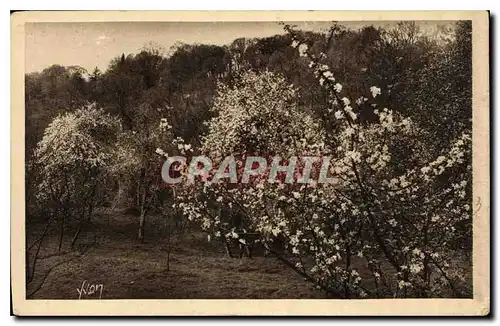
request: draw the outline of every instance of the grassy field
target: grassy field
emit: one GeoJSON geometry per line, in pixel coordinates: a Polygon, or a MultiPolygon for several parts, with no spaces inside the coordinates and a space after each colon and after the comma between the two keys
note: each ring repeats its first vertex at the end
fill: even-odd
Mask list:
{"type": "MultiPolygon", "coordinates": [[[[239,298],[295,299],[306,298],[325,298],[323,294],[289,268],[272,256],[264,257],[263,250],[255,250],[253,258],[227,258],[222,242],[218,241],[208,242],[205,234],[189,228],[178,241],[170,256],[170,269],[167,268],[167,257],[168,249],[165,224],[163,218],[153,215],[149,217],[145,234],[146,243],[140,243],[136,240],[138,223],[138,217],[128,212],[107,210],[98,213],[92,220],[93,226],[83,231],[76,246],[76,251],[70,249],[71,236],[74,231],[68,230],[60,255],[58,251],[58,230],[56,229],[45,238],[35,270],[35,276],[27,287],[28,297],[34,299],[137,299],[183,299],[222,298],[226,299],[239,298]],[[102,291],[92,291],[92,286],[102,285],[102,291]]],[[[472,297],[472,279],[471,258],[456,251],[457,257],[452,259],[452,269],[466,276],[461,297],[472,297]]],[[[30,222],[27,232],[28,245],[38,239],[43,229],[43,224],[30,222]]],[[[364,260],[354,257],[352,263],[363,279],[369,281],[371,276],[364,260]]],[[[371,289],[374,284],[367,283],[371,289]]],[[[392,267],[387,265],[388,271],[392,267]]]]}
{"type": "MultiPolygon", "coordinates": [[[[153,216],[149,219],[146,231],[146,243],[140,244],[136,239],[137,217],[123,212],[113,212],[107,211],[100,214],[93,219],[97,232],[83,232],[78,247],[85,252],[82,256],[69,249],[70,238],[65,239],[61,255],[54,255],[57,251],[58,238],[56,232],[45,240],[38,260],[34,280],[26,287],[31,299],[96,299],[101,295],[103,299],[119,299],[220,298],[323,298],[321,294],[294,272],[272,257],[264,257],[258,253],[254,258],[227,258],[222,242],[209,242],[201,232],[187,231],[179,245],[172,252],[169,271],[166,264],[167,250],[162,219],[153,216]],[[100,290],[92,293],[91,285],[102,285],[102,295],[100,290]],[[87,244],[93,242],[96,233],[97,239],[95,244],[86,248],[87,244]],[[83,282],[85,292],[81,291],[83,282]]],[[[29,245],[37,238],[44,226],[38,225],[28,229],[27,235],[29,245]]]]}

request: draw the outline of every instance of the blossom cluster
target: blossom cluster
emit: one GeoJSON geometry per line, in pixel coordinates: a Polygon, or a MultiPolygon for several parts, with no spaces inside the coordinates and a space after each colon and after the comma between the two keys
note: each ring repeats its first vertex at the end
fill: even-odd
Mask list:
{"type": "Polygon", "coordinates": [[[35,153],[35,162],[41,169],[42,179],[38,186],[37,198],[47,206],[51,202],[71,202],[75,205],[82,203],[89,194],[93,193],[92,188],[101,180],[100,175],[106,172],[112,164],[114,139],[119,131],[119,120],[93,105],[89,105],[72,112],[63,114],[55,118],[44,131],[43,137],[38,144],[35,153]]]}
{"type": "Polygon", "coordinates": [[[337,183],[269,183],[265,177],[249,179],[246,183],[212,182],[180,184],[175,204],[190,220],[196,220],[211,237],[237,237],[237,229],[250,229],[260,232],[264,243],[279,238],[285,241],[285,250],[275,252],[298,272],[314,282],[317,287],[327,292],[348,296],[378,296],[382,292],[395,296],[407,296],[417,291],[439,296],[445,287],[435,286],[442,283],[452,289],[455,281],[448,267],[449,245],[465,232],[463,225],[471,219],[471,155],[472,141],[469,129],[448,149],[441,149],[436,158],[426,145],[423,128],[391,108],[380,107],[375,103],[385,92],[375,84],[354,101],[343,95],[344,87],[329,66],[320,61],[324,54],[314,54],[298,33],[285,26],[292,38],[292,45],[312,70],[318,82],[329,94],[329,105],[324,116],[316,117],[297,106],[297,91],[280,76],[269,72],[244,74],[235,86],[220,85],[212,109],[214,117],[208,124],[208,131],[198,151],[222,163],[226,156],[265,152],[284,157],[296,156],[329,156],[328,172],[335,176],[337,183]],[[370,123],[360,122],[361,110],[370,110],[376,120],[370,123]],[[369,267],[370,275],[362,275],[358,269],[362,265],[369,267]],[[323,126],[332,120],[337,125],[332,130],[323,126]]]}

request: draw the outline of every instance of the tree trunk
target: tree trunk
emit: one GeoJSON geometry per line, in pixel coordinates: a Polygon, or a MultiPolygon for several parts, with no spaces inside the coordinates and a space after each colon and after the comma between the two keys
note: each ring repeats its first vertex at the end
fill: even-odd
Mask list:
{"type": "Polygon", "coordinates": [[[167,254],[166,269],[168,273],[170,270],[170,257],[172,249],[172,244],[171,240],[172,234],[172,227],[173,226],[169,225],[169,229],[167,231],[167,254]]]}
{"type": "Polygon", "coordinates": [[[86,221],[81,221],[75,234],[71,242],[71,248],[74,248],[74,246],[77,240],[79,235],[81,232],[83,225],[85,222],[86,221]]]}
{"type": "Polygon", "coordinates": [[[169,272],[170,270],[170,248],[167,252],[167,260],[166,265],[167,265],[166,267],[166,271],[169,272]]]}
{"type": "Polygon", "coordinates": [[[146,219],[146,212],[147,210],[145,206],[146,197],[146,193],[145,189],[142,193],[141,197],[140,210],[139,226],[138,235],[138,240],[142,243],[144,243],[144,230],[146,219]]]}
{"type": "Polygon", "coordinates": [[[345,266],[346,271],[348,274],[345,280],[344,281],[344,297],[347,299],[349,299],[350,294],[349,289],[349,280],[351,276],[349,272],[350,268],[351,260],[351,254],[350,247],[347,243],[346,245],[346,268],[345,266]]]}
{"type": "Polygon", "coordinates": [[[141,208],[140,220],[138,232],[138,240],[142,243],[144,243],[144,234],[145,218],[146,212],[142,209],[141,208]]]}
{"type": "Polygon", "coordinates": [[[229,258],[233,258],[232,254],[228,240],[224,237],[224,242],[226,250],[226,252],[229,258]]]}
{"type": "Polygon", "coordinates": [[[35,270],[37,259],[39,254],[45,237],[48,231],[50,223],[51,223],[52,217],[50,217],[46,224],[43,232],[38,242],[38,246],[36,251],[33,257],[33,262],[31,268],[31,272],[30,274],[29,259],[29,252],[32,247],[37,243],[35,242],[31,247],[26,250],[26,256],[27,264],[26,262],[27,278],[27,283],[31,283],[34,277],[35,270]]]}
{"type": "Polygon", "coordinates": [[[60,234],[59,239],[58,252],[61,252],[62,245],[64,232],[65,221],[65,217],[66,213],[64,211],[62,218],[60,226],[60,234]]]}

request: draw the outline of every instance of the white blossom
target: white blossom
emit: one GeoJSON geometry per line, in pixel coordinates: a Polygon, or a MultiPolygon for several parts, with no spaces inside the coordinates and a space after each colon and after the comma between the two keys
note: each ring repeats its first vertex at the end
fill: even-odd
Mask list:
{"type": "Polygon", "coordinates": [[[371,86],[373,87],[370,87],[370,91],[373,97],[374,98],[381,94],[381,89],[375,86],[371,86]]]}
{"type": "Polygon", "coordinates": [[[301,45],[300,43],[298,50],[299,50],[299,54],[302,58],[303,57],[307,56],[307,52],[308,48],[307,44],[303,43],[301,45]]]}

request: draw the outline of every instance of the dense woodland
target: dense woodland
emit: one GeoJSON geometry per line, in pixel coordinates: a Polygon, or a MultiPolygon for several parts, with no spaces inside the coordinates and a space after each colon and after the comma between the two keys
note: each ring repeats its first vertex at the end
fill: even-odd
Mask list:
{"type": "MultiPolygon", "coordinates": [[[[167,255],[175,254],[175,246],[182,246],[178,235],[198,231],[221,236],[210,222],[190,216],[185,202],[183,215],[176,197],[194,204],[193,191],[162,186],[160,172],[162,161],[156,149],[194,149],[194,153],[201,153],[217,147],[221,154],[241,148],[233,144],[219,144],[214,140],[226,127],[218,125],[227,121],[221,115],[227,107],[245,107],[244,99],[271,98],[268,102],[261,102],[272,108],[277,116],[255,122],[258,130],[266,130],[266,123],[276,122],[286,130],[303,129],[308,118],[321,122],[321,130],[316,133],[336,146],[344,129],[331,113],[344,97],[361,108],[364,101],[369,109],[356,109],[355,120],[368,131],[380,121],[373,109],[389,108],[394,116],[408,117],[418,128],[418,132],[395,136],[387,140],[391,154],[390,173],[399,174],[421,167],[421,160],[445,157],[464,133],[472,131],[472,29],[470,21],[458,21],[438,36],[422,33],[415,22],[402,22],[389,29],[368,26],[354,31],[334,22],[328,31],[320,33],[288,29],[280,35],[253,39],[240,38],[227,45],[193,44],[178,43],[167,51],[159,45],[146,45],[140,52],[117,54],[104,72],[96,68],[90,72],[79,66],[65,67],[57,64],[25,76],[26,147],[27,279],[40,289],[51,270],[37,271],[44,263],[40,255],[52,240],[54,254],[65,255],[75,250],[89,226],[95,224],[104,209],[132,212],[134,229],[125,241],[167,243],[167,255]],[[289,108],[287,101],[272,101],[272,94],[287,94],[288,84],[297,89],[289,98],[298,114],[296,122],[280,120],[289,108]],[[165,233],[148,232],[149,216],[165,216],[165,233]],[[258,88],[259,83],[278,85],[267,93],[258,88]],[[329,77],[335,92],[342,94],[335,100],[328,85],[329,77]],[[370,88],[375,86],[381,91],[371,97],[370,88]],[[298,41],[303,50],[290,46],[298,41]]],[[[361,226],[347,218],[328,235],[339,238],[339,264],[334,262],[313,263],[320,246],[316,243],[296,257],[299,249],[277,258],[328,297],[471,296],[472,288],[468,274],[471,270],[472,216],[456,218],[450,207],[471,205],[470,154],[465,150],[465,163],[439,175],[425,191],[439,200],[436,211],[449,199],[447,190],[441,197],[441,190],[449,186],[466,194],[462,202],[453,202],[441,213],[452,212],[446,223],[427,233],[435,217],[429,217],[418,232],[425,232],[424,244],[412,243],[421,236],[405,229],[392,231],[384,224],[381,235],[374,231],[381,222],[361,226]],[[360,278],[374,278],[370,285],[362,285],[354,272],[355,258],[364,249],[369,271],[360,278]],[[449,262],[439,263],[429,248],[438,246],[448,257],[459,256],[459,268],[449,262]],[[408,252],[422,257],[421,262],[409,257],[408,252]],[[393,275],[380,281],[382,272],[393,275]],[[470,179],[461,186],[462,174],[470,179]],[[349,236],[364,238],[359,244],[349,236]],[[411,272],[401,266],[417,266],[411,272]],[[366,249],[370,238],[376,244],[366,249]],[[436,241],[432,246],[426,236],[436,241]]],[[[272,141],[246,137],[238,140],[246,150],[272,149],[272,141]]],[[[253,209],[246,227],[263,232],[272,228],[252,219],[259,213],[253,202],[245,206],[253,209]]],[[[387,218],[393,226],[397,223],[419,225],[408,216],[387,218]]],[[[371,211],[364,199],[353,204],[357,211],[371,211]]],[[[346,192],[347,196],[363,197],[364,182],[358,181],[362,192],[346,192]]],[[[294,235],[283,231],[285,242],[295,244],[294,235]]],[[[414,206],[423,206],[432,215],[431,208],[418,197],[414,206]]],[[[300,210],[289,213],[297,218],[308,213],[300,210]]],[[[310,229],[293,220],[302,233],[310,229]]],[[[329,224],[326,212],[322,226],[329,224]]],[[[367,181],[372,174],[365,170],[367,181]]]]}

